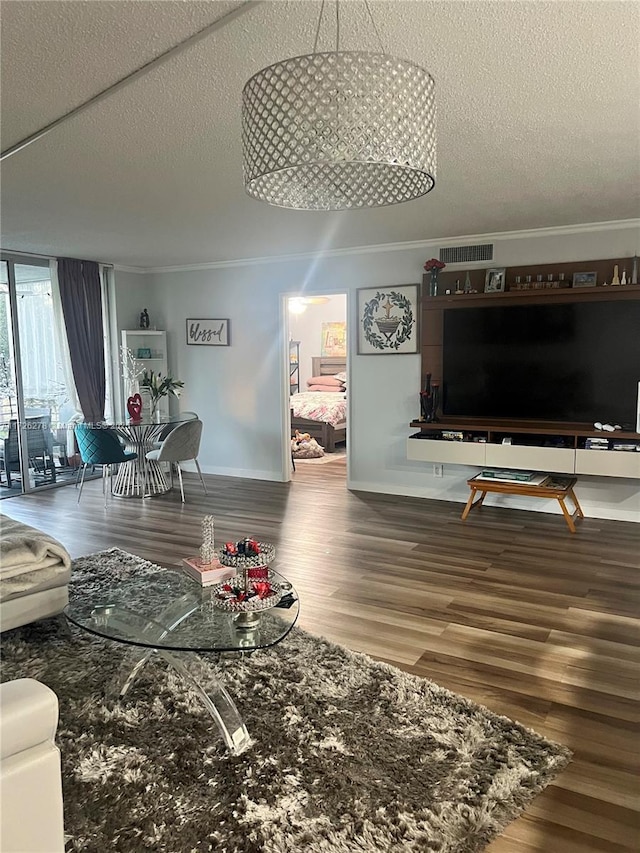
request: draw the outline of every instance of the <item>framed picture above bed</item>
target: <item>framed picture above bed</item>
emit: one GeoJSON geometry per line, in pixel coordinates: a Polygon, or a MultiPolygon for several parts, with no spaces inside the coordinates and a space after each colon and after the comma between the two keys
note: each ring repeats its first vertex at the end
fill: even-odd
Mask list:
{"type": "Polygon", "coordinates": [[[358,328],[357,354],[409,354],[418,352],[420,339],[418,325],[419,314],[418,307],[418,284],[393,286],[385,288],[362,288],[357,290],[358,328]]]}
{"type": "Polygon", "coordinates": [[[346,357],[346,322],[323,322],[322,327],[321,356],[346,357]]]}

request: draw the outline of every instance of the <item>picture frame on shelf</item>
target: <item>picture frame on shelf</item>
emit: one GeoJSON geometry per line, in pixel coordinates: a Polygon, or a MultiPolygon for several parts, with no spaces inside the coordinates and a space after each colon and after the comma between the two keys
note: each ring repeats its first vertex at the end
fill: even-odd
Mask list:
{"type": "Polygon", "coordinates": [[[419,329],[418,284],[410,284],[385,287],[357,289],[358,334],[357,339],[357,353],[363,355],[411,354],[419,352],[420,338],[419,329]]]}
{"type": "Polygon", "coordinates": [[[137,349],[137,359],[151,359],[151,348],[141,347],[137,349]]]}
{"type": "Polygon", "coordinates": [[[186,341],[187,345],[205,346],[230,346],[230,319],[218,319],[188,318],[186,321],[186,341]]]}
{"type": "Polygon", "coordinates": [[[494,268],[486,270],[484,293],[505,292],[506,268],[494,268]]]}
{"type": "Polygon", "coordinates": [[[593,271],[588,272],[577,272],[573,273],[572,284],[572,288],[585,287],[595,287],[597,284],[597,272],[593,271]]]}

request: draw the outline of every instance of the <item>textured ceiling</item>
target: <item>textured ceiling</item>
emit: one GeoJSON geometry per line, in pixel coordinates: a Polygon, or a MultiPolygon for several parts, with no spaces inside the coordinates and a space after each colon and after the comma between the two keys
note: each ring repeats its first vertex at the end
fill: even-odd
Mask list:
{"type": "MultiPolygon", "coordinates": [[[[386,51],[424,66],[436,78],[438,110],[438,181],[435,190],[418,201],[378,210],[330,213],[281,210],[250,199],[243,191],[240,140],[241,90],[249,76],[274,61],[312,50],[320,3],[282,0],[257,4],[193,46],[2,162],[1,248],[96,259],[137,266],[181,265],[638,217],[640,213],[640,5],[636,2],[484,2],[370,2],[386,51]]],[[[232,2],[135,2],[3,0],[0,6],[2,47],[1,106],[3,150],[75,107],[162,52],[241,4],[232,2]]],[[[341,48],[377,50],[378,44],[362,2],[341,2],[341,48]]],[[[333,46],[328,25],[319,46],[333,46]]]]}

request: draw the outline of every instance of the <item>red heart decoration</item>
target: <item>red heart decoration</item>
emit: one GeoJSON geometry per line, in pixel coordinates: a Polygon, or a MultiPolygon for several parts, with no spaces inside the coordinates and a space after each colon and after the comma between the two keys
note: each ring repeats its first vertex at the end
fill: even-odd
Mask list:
{"type": "Polygon", "coordinates": [[[141,395],[138,393],[127,399],[127,410],[132,421],[141,421],[141,414],[143,405],[141,395]]]}

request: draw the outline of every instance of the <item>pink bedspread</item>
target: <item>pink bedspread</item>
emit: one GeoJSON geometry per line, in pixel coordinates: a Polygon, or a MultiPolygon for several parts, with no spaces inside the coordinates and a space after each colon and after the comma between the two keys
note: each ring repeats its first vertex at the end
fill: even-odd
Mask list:
{"type": "Polygon", "coordinates": [[[328,423],[334,426],[346,420],[346,393],[326,392],[301,392],[291,396],[290,405],[294,416],[328,423]]]}

